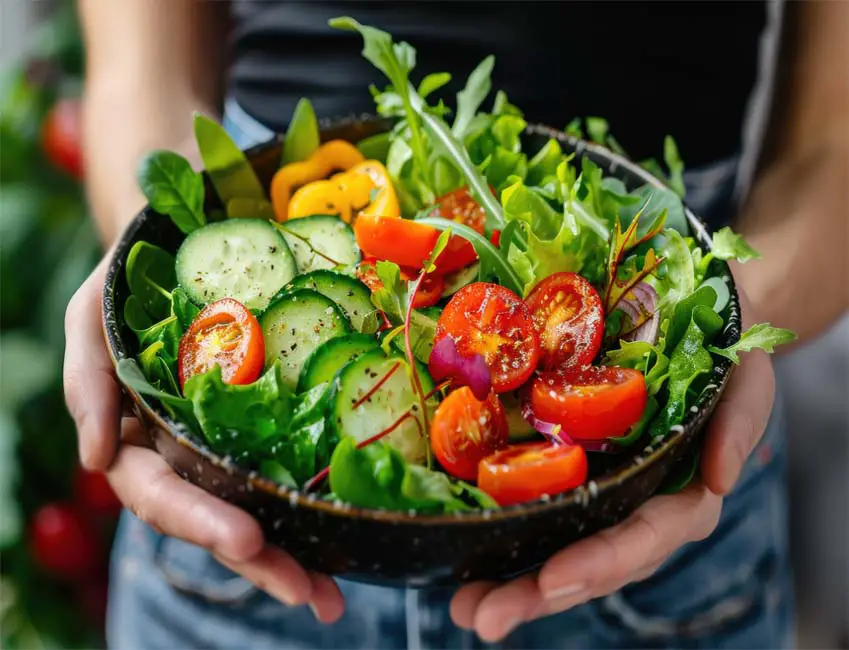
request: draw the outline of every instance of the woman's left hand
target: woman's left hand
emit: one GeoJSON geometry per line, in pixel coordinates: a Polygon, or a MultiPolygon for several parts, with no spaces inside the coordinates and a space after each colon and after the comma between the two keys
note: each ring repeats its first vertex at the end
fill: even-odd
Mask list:
{"type": "MultiPolygon", "coordinates": [[[[474,629],[484,641],[500,640],[522,623],[567,610],[586,601],[613,593],[630,583],[646,579],[676,550],[686,543],[703,539],[713,531],[719,520],[723,495],[730,492],[740,475],[746,460],[762,437],[771,412],[774,395],[774,378],[771,362],[765,353],[758,351],[743,355],[740,366],[736,368],[709,424],[701,461],[701,479],[679,493],[654,497],[621,523],[574,544],[554,555],[538,573],[521,577],[505,584],[478,582],[461,587],[451,602],[451,617],[463,629],[474,629]]],[[[745,317],[749,306],[741,294],[745,317]]]]}

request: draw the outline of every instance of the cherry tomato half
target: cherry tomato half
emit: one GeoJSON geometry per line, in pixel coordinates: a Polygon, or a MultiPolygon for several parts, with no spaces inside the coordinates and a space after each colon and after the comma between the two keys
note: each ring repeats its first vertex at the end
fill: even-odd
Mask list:
{"type": "Polygon", "coordinates": [[[641,416],[645,407],[647,396],[644,376],[638,371],[626,368],[590,366],[571,370],[542,373],[532,381],[530,392],[530,402],[533,413],[539,419],[561,425],[563,432],[577,440],[601,439],[624,434],[641,416]]]}
{"type": "Polygon", "coordinates": [[[509,446],[482,460],[478,472],[478,487],[491,496],[502,506],[537,500],[544,495],[552,496],[581,485],[585,482],[588,474],[588,464],[585,449],[576,445],[553,445],[548,442],[537,442],[509,446]]]}
{"type": "Polygon", "coordinates": [[[541,366],[547,369],[588,365],[600,351],[604,329],[604,311],[600,297],[590,283],[578,274],[569,272],[559,272],[546,278],[536,285],[526,299],[539,335],[542,348],[541,366]]]}
{"type": "MultiPolygon", "coordinates": [[[[469,226],[483,235],[486,219],[486,213],[482,206],[472,197],[467,188],[463,187],[453,191],[437,199],[435,203],[437,209],[433,215],[469,226]]],[[[449,241],[445,250],[438,260],[438,265],[446,272],[463,268],[471,264],[477,259],[477,255],[469,242],[458,236],[453,236],[449,241]]]]}
{"type": "Polygon", "coordinates": [[[434,341],[450,336],[454,341],[460,354],[466,356],[482,354],[490,370],[493,390],[499,393],[518,388],[527,380],[536,368],[540,352],[539,340],[529,310],[523,301],[509,290],[496,284],[476,282],[460,289],[447,304],[438,321],[434,341]]]}
{"type": "MultiPolygon", "coordinates": [[[[421,284],[413,301],[413,308],[417,309],[432,306],[438,303],[445,288],[444,278],[440,274],[432,273],[427,275],[421,284]]],[[[373,293],[384,286],[377,274],[374,265],[376,261],[372,258],[366,258],[358,265],[357,276],[373,293]]],[[[400,274],[402,279],[408,281],[415,280],[421,271],[400,266],[400,274]]]]}
{"type": "Polygon", "coordinates": [[[181,387],[192,376],[206,372],[216,365],[221,366],[223,382],[230,384],[248,384],[257,379],[261,373],[264,364],[265,350],[263,335],[258,321],[245,306],[233,299],[226,298],[210,304],[200,312],[180,341],[178,356],[178,371],[181,387]]]}
{"type": "Polygon", "coordinates": [[[435,456],[444,469],[450,474],[463,480],[472,481],[476,479],[480,461],[506,445],[508,441],[508,427],[505,412],[497,395],[491,392],[486,400],[482,402],[476,399],[469,388],[464,386],[449,394],[437,409],[431,424],[430,442],[435,456]]]}

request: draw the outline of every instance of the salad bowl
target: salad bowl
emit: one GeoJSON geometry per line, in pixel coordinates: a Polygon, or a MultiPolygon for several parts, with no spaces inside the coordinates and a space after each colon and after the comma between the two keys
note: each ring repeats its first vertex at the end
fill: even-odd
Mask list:
{"type": "MultiPolygon", "coordinates": [[[[476,580],[504,580],[535,569],[566,545],[620,521],[655,494],[691,475],[704,429],[727,383],[733,364],[725,358],[717,358],[708,385],[680,423],[662,441],[646,446],[634,445],[614,454],[590,454],[589,480],[581,487],[544,500],[501,508],[437,514],[359,508],[280,485],[220,455],[170,417],[156,400],[144,398],[130,386],[122,387],[157,450],[182,478],[247,511],[259,521],[269,542],[279,545],[307,568],[355,580],[385,585],[424,587],[455,584],[476,580]]],[[[132,222],[114,250],[103,292],[103,327],[114,363],[134,358],[139,350],[135,337],[125,321],[122,308],[130,293],[124,269],[130,249],[141,240],[175,253],[184,237],[171,220],[147,206],[132,222]]],[[[606,173],[622,181],[629,190],[647,184],[660,187],[662,183],[640,167],[604,147],[579,140],[557,130],[538,125],[528,127],[523,137],[532,151],[554,137],[565,151],[590,159],[606,173]]],[[[367,115],[321,122],[321,141],[344,140],[354,143],[388,129],[387,122],[367,115]]],[[[739,298],[726,262],[718,260],[731,294],[722,314],[725,326],[716,339],[716,346],[728,346],[738,341],[741,331],[739,298]]],[[[244,153],[266,189],[280,162],[283,144],[280,138],[255,146],[244,153]]],[[[707,250],[712,239],[695,214],[685,208],[686,219],[698,245],[707,250]]],[[[207,176],[206,212],[220,208],[207,176]]]]}

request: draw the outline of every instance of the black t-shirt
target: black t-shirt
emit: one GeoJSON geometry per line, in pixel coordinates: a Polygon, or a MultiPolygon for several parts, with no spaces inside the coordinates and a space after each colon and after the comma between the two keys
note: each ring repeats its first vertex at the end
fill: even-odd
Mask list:
{"type": "Polygon", "coordinates": [[[359,34],[329,29],[327,19],[346,14],[411,43],[418,52],[414,81],[431,72],[448,71],[455,77],[441,95],[452,105],[469,72],[488,54],[496,55],[493,89],[503,89],[529,120],[561,128],[574,116],[605,116],[613,133],[634,158],[659,156],[665,134],[674,135],[688,165],[696,166],[731,156],[740,150],[742,127],[747,105],[757,75],[759,37],[766,24],[765,2],[483,2],[359,2],[234,0],[234,57],[229,89],[247,112],[277,131],[283,130],[299,96],[311,98],[320,117],[374,111],[368,85],[389,83],[359,54],[362,46],[359,34]]]}

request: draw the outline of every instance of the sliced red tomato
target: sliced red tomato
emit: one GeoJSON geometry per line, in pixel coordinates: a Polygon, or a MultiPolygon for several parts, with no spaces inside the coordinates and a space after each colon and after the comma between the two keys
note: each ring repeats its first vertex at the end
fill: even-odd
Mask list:
{"type": "Polygon", "coordinates": [[[586,365],[591,363],[601,348],[604,329],[604,312],[602,302],[597,292],[588,281],[576,273],[560,272],[546,278],[536,285],[525,300],[532,313],[535,326],[540,338],[542,353],[541,366],[547,369],[586,365]]]}
{"type": "Polygon", "coordinates": [[[500,393],[518,388],[526,381],[537,367],[540,351],[540,344],[529,310],[523,301],[508,289],[495,284],[476,282],[460,289],[447,304],[438,321],[435,337],[435,343],[448,335],[453,339],[460,354],[466,356],[482,354],[490,370],[493,390],[500,393]]]}
{"type": "Polygon", "coordinates": [[[437,409],[431,424],[430,442],[435,456],[443,468],[450,474],[463,480],[472,481],[476,479],[480,461],[506,445],[508,441],[508,426],[504,409],[497,395],[491,392],[486,400],[482,402],[476,399],[469,388],[464,386],[450,393],[437,409]]]}
{"type": "MultiPolygon", "coordinates": [[[[444,278],[435,272],[427,275],[421,284],[413,302],[413,308],[417,309],[432,306],[438,303],[445,288],[444,278]]],[[[358,278],[373,292],[379,290],[383,285],[375,269],[375,259],[366,257],[359,265],[357,271],[358,278]]],[[[400,266],[400,274],[402,279],[408,281],[415,280],[421,271],[400,266]]]]}
{"type": "MultiPolygon", "coordinates": [[[[470,194],[467,187],[462,187],[447,194],[437,199],[435,203],[436,209],[434,215],[469,226],[479,233],[483,235],[486,219],[486,213],[484,209],[470,194]]],[[[445,250],[437,261],[437,265],[443,273],[459,270],[473,263],[477,258],[477,254],[469,242],[458,236],[453,236],[449,241],[445,250]]],[[[490,186],[490,191],[495,195],[495,189],[490,186]]]]}
{"type": "Polygon", "coordinates": [[[641,416],[645,407],[647,396],[644,376],[637,370],[615,367],[589,367],[542,373],[532,381],[530,392],[530,404],[534,415],[539,419],[561,425],[564,433],[577,440],[601,439],[624,434],[641,416]]]}
{"type": "Polygon", "coordinates": [[[247,384],[256,380],[262,372],[265,354],[264,340],[259,323],[246,307],[234,299],[226,298],[210,304],[200,312],[180,341],[178,356],[178,371],[181,387],[192,376],[206,372],[217,365],[221,367],[223,382],[230,384],[247,384]]]}
{"type": "Polygon", "coordinates": [[[482,460],[478,470],[478,487],[491,496],[501,505],[505,506],[537,500],[544,495],[552,496],[584,484],[588,474],[588,464],[585,449],[576,445],[553,445],[547,441],[509,446],[482,460]]]}

